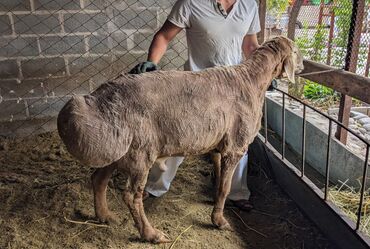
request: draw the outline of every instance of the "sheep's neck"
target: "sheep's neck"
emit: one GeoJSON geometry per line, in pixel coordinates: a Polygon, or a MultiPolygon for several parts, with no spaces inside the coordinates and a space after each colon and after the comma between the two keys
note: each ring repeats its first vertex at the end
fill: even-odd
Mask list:
{"type": "Polygon", "coordinates": [[[243,65],[240,70],[245,70],[244,76],[245,75],[249,77],[249,81],[257,87],[263,95],[267,89],[270,85],[273,78],[277,77],[281,70],[282,59],[282,54],[274,52],[268,49],[261,49],[260,51],[256,51],[243,65]]]}

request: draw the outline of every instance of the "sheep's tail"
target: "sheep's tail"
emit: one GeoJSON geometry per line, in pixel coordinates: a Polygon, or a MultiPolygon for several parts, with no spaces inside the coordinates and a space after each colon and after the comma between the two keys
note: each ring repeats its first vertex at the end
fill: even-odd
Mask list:
{"type": "Polygon", "coordinates": [[[91,96],[86,97],[80,96],[74,96],[71,100],[67,102],[58,115],[57,123],[59,135],[65,144],[69,152],[81,162],[91,167],[104,167],[118,160],[126,154],[132,139],[128,131],[123,129],[122,127],[114,126],[115,122],[111,122],[103,119],[95,105],[95,102],[91,96]]]}

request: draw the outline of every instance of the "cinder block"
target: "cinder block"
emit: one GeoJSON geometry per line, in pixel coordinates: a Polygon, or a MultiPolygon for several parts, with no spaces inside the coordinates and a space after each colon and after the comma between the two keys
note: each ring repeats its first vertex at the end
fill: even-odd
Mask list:
{"type": "Polygon", "coordinates": [[[57,116],[59,112],[65,104],[70,98],[71,97],[57,97],[53,98],[41,98],[36,100],[32,99],[31,99],[27,101],[28,105],[29,115],[30,118],[38,118],[36,119],[47,117],[53,117],[57,116]]]}
{"type": "Polygon", "coordinates": [[[111,6],[115,3],[113,2],[119,1],[124,4],[125,4],[124,1],[118,0],[112,0],[108,1],[104,0],[83,0],[84,4],[84,9],[91,10],[104,10],[106,7],[111,6]]]}
{"type": "Polygon", "coordinates": [[[1,0],[0,5],[0,11],[5,11],[3,12],[12,11],[24,11],[31,10],[30,3],[30,1],[20,0],[1,0]]]}
{"type": "Polygon", "coordinates": [[[186,53],[187,51],[187,43],[186,38],[184,35],[183,37],[180,35],[181,33],[174,39],[173,39],[169,45],[169,49],[173,49],[176,52],[180,54],[181,53],[185,51],[186,53]]]}
{"type": "Polygon", "coordinates": [[[171,49],[167,51],[165,56],[164,56],[159,64],[159,66],[161,69],[168,70],[176,69],[177,70],[183,70],[183,67],[186,61],[187,60],[180,56],[179,56],[178,52],[175,51],[171,49]]]}
{"type": "Polygon", "coordinates": [[[173,6],[176,1],[177,0],[139,0],[137,1],[139,6],[150,7],[154,7],[169,8],[173,6]]]}
{"type": "Polygon", "coordinates": [[[122,32],[116,32],[111,35],[112,45],[112,50],[115,51],[126,52],[127,50],[127,40],[128,38],[126,34],[122,32]]]}
{"type": "Polygon", "coordinates": [[[97,54],[104,53],[108,53],[110,50],[109,44],[109,40],[107,36],[96,36],[92,35],[88,37],[89,51],[91,53],[97,54]]]}
{"type": "Polygon", "coordinates": [[[61,97],[66,95],[79,94],[88,94],[90,90],[88,79],[88,77],[83,78],[75,77],[68,77],[64,78],[52,79],[47,79],[45,84],[45,88],[46,92],[49,97],[61,97]]]}
{"type": "Polygon", "coordinates": [[[104,70],[110,70],[110,68],[112,64],[112,58],[109,56],[102,56],[100,57],[85,57],[69,58],[68,61],[70,71],[71,75],[75,75],[77,74],[82,77],[87,76],[93,76],[98,74],[102,74],[104,70]]]}
{"type": "Polygon", "coordinates": [[[0,103],[0,121],[12,121],[26,118],[26,108],[27,110],[26,102],[22,100],[21,101],[15,100],[5,100],[1,102],[0,103]]]}
{"type": "Polygon", "coordinates": [[[154,29],[152,30],[157,29],[158,25],[157,16],[157,11],[152,9],[139,9],[132,7],[133,8],[128,8],[124,10],[119,11],[117,10],[113,10],[114,16],[114,22],[117,28],[120,29],[154,29]]]}
{"type": "Polygon", "coordinates": [[[0,80],[0,95],[5,99],[27,98],[32,97],[40,97],[45,96],[46,93],[44,85],[42,81],[43,80],[24,80],[20,81],[12,80],[0,80]]]}
{"type": "Polygon", "coordinates": [[[78,0],[56,0],[58,1],[52,0],[54,1],[48,0],[34,0],[36,10],[61,10],[59,9],[68,10],[76,10],[80,9],[80,1],[78,0]]]}
{"type": "Polygon", "coordinates": [[[0,61],[0,79],[17,78],[19,75],[19,69],[16,60],[7,60],[5,61],[0,61]]]}
{"type": "Polygon", "coordinates": [[[55,55],[60,54],[58,55],[75,54],[82,54],[86,53],[85,45],[84,40],[84,36],[50,36],[48,37],[40,37],[41,54],[51,55],[55,55]]]}
{"type": "Polygon", "coordinates": [[[139,63],[147,60],[147,53],[145,52],[141,52],[139,53],[128,53],[124,54],[112,63],[112,70],[114,70],[116,72],[123,72],[125,73],[131,70],[135,65],[139,63]]]}
{"type": "Polygon", "coordinates": [[[35,56],[39,54],[37,42],[37,39],[34,37],[18,37],[14,38],[0,38],[0,56],[6,57],[27,56],[35,56]]]}
{"type": "Polygon", "coordinates": [[[134,38],[133,38],[135,46],[134,47],[135,51],[136,50],[148,51],[149,48],[154,35],[154,32],[148,33],[135,32],[134,34],[134,38]]]}
{"type": "Polygon", "coordinates": [[[15,32],[19,34],[40,34],[59,33],[61,30],[61,26],[58,17],[58,15],[42,15],[29,14],[25,15],[14,15],[14,18],[15,32]]]}
{"type": "Polygon", "coordinates": [[[21,61],[21,67],[23,75],[24,78],[37,77],[45,77],[61,75],[65,75],[66,71],[64,59],[62,58],[39,58],[37,59],[33,59],[21,61]]]}
{"type": "Polygon", "coordinates": [[[108,18],[105,13],[89,14],[81,13],[78,13],[74,14],[65,14],[64,17],[64,25],[65,31],[69,33],[78,32],[102,32],[107,31],[107,24],[108,18]]]}
{"type": "Polygon", "coordinates": [[[9,16],[7,15],[1,15],[0,18],[0,34],[4,35],[8,35],[13,33],[12,32],[9,16]]]}

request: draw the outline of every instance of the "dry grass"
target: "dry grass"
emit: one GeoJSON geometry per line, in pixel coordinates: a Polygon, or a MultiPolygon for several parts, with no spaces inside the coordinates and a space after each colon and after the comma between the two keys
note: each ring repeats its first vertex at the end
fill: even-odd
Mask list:
{"type": "MultiPolygon", "coordinates": [[[[329,191],[329,199],[338,207],[352,220],[356,223],[357,221],[357,216],[359,207],[360,197],[360,192],[354,188],[346,184],[347,180],[339,185],[332,187],[329,191]]],[[[366,235],[370,236],[370,194],[369,189],[365,192],[364,199],[361,213],[362,217],[360,223],[360,230],[366,234],[366,235]]]]}

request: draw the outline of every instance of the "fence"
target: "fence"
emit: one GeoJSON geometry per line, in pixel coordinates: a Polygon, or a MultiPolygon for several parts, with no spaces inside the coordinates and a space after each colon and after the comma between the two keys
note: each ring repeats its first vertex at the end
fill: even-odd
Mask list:
{"type": "MultiPolygon", "coordinates": [[[[19,135],[26,136],[55,129],[55,118],[60,109],[73,94],[86,94],[92,91],[105,81],[131,69],[137,63],[145,60],[150,42],[155,32],[165,20],[172,6],[175,1],[135,0],[122,1],[106,0],[1,0],[0,8],[0,135],[14,136],[19,135]]],[[[306,58],[351,71],[368,77],[370,60],[370,1],[366,0],[364,5],[354,6],[351,1],[340,0],[315,2],[296,0],[303,2],[294,24],[295,41],[301,48],[306,58]]],[[[163,69],[181,69],[187,58],[187,49],[184,31],[173,42],[159,65],[163,69]]],[[[279,34],[288,34],[289,16],[293,16],[294,7],[281,15],[268,13],[265,24],[265,33],[267,37],[279,34]]],[[[359,210],[354,231],[360,228],[362,203],[368,194],[362,187],[359,198],[359,210]]],[[[369,147],[369,141],[364,141],[366,145],[366,155],[362,185],[366,182],[369,147]]],[[[326,199],[329,185],[328,180],[330,165],[327,165],[324,198],[326,199]]],[[[358,94],[352,96],[366,98],[367,89],[358,87],[358,94]]],[[[282,157],[284,160],[285,144],[285,128],[282,132],[282,157]]],[[[304,175],[304,139],[302,145],[302,178],[304,175]]],[[[344,125],[329,117],[329,124],[344,125]]],[[[339,89],[344,93],[348,92],[348,84],[339,89]]],[[[327,142],[330,146],[331,133],[327,142]]],[[[306,127],[303,121],[303,134],[306,127]]],[[[282,113],[284,121],[285,109],[282,113]]]]}
{"type": "MultiPolygon", "coordinates": [[[[84,0],[65,0],[61,1],[49,0],[3,0],[0,5],[0,135],[24,135],[43,132],[54,128],[55,117],[60,109],[72,94],[85,94],[91,92],[102,83],[122,72],[126,72],[137,63],[146,59],[146,54],[155,31],[162,25],[175,1],[134,0],[130,1],[102,0],[98,1],[84,0]]],[[[305,1],[299,13],[295,27],[296,41],[307,58],[343,68],[346,55],[352,5],[345,0],[336,0],[330,3],[305,1]]],[[[353,43],[359,52],[354,51],[355,59],[352,65],[360,74],[368,75],[370,59],[369,50],[369,17],[369,1],[367,0],[361,15],[363,27],[353,43]]],[[[161,69],[181,69],[187,58],[187,49],[184,31],[173,42],[160,64],[161,69]]],[[[281,15],[268,14],[266,20],[266,35],[286,34],[291,8],[281,15]]]]}
{"type": "MultiPolygon", "coordinates": [[[[344,0],[333,0],[331,1],[325,0],[302,1],[296,21],[295,19],[295,40],[304,54],[305,58],[337,67],[341,68],[345,66],[348,39],[350,32],[352,8],[352,2],[344,0]]],[[[354,67],[352,71],[367,77],[369,76],[370,54],[370,1],[366,0],[364,6],[359,6],[359,11],[357,16],[356,27],[359,31],[353,30],[351,45],[354,49],[352,67],[354,67]]],[[[280,17],[275,17],[271,14],[267,16],[267,37],[277,34],[287,34],[289,17],[294,9],[288,8],[287,12],[282,14],[280,17]]]]}
{"type": "MultiPolygon", "coordinates": [[[[42,132],[53,127],[52,119],[72,94],[86,94],[92,91],[103,82],[115,76],[121,72],[125,72],[139,62],[146,60],[146,56],[149,45],[154,33],[164,21],[174,1],[154,1],[150,0],[132,1],[118,1],[108,0],[104,1],[76,0],[53,1],[47,0],[9,0],[0,2],[0,119],[1,123],[0,134],[9,135],[36,133],[42,132]]],[[[164,69],[181,69],[187,57],[186,43],[183,32],[173,42],[160,65],[164,69]]]]}

